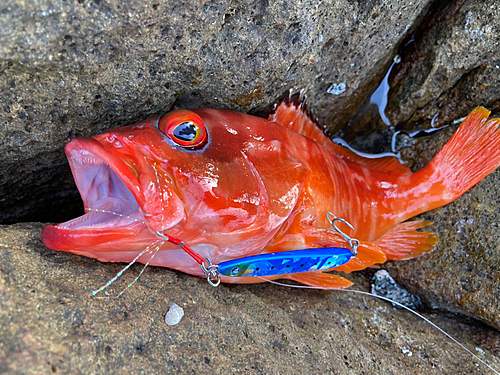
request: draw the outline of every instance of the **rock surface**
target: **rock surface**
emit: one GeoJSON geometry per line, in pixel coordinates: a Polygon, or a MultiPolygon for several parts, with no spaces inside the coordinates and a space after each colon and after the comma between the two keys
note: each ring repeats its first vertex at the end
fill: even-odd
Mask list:
{"type": "MultiPolygon", "coordinates": [[[[0,3],[0,223],[33,220],[59,222],[74,216],[80,202],[62,149],[72,137],[97,134],[108,128],[125,125],[174,108],[219,107],[260,114],[286,90],[305,88],[316,115],[332,132],[340,128],[348,141],[362,134],[370,150],[386,151],[394,129],[411,129],[444,125],[468,113],[475,105],[484,105],[500,113],[500,44],[498,39],[500,8],[495,0],[446,2],[407,1],[355,2],[275,2],[259,1],[177,2],[94,0],[30,2],[11,0],[0,3]],[[388,105],[383,112],[369,102],[377,87],[388,105]],[[401,57],[400,63],[392,63],[397,52],[401,57]]],[[[300,368],[307,372],[427,374],[485,372],[469,358],[415,318],[382,303],[347,294],[285,289],[268,285],[210,287],[202,280],[159,268],[150,268],[122,300],[98,301],[89,298],[90,291],[107,282],[122,267],[50,251],[41,246],[39,223],[3,227],[0,233],[0,338],[0,372],[104,372],[120,367],[134,373],[213,370],[219,372],[287,373],[300,368]],[[162,316],[175,301],[187,311],[179,326],[166,327],[162,316]]],[[[500,329],[499,287],[500,219],[498,211],[500,178],[498,170],[453,204],[421,216],[436,222],[431,228],[441,236],[436,251],[417,260],[387,264],[390,273],[429,306],[474,317],[500,329]]],[[[476,345],[499,352],[498,332],[435,316],[448,331],[473,349],[476,345]]],[[[452,128],[434,134],[402,152],[404,157],[415,170],[424,165],[451,136],[452,128]]],[[[485,357],[499,369],[499,361],[488,353],[485,357]]],[[[130,274],[137,275],[141,266],[133,266],[130,274]]],[[[357,276],[359,286],[366,282],[357,276]]]]}
{"type": "MultiPolygon", "coordinates": [[[[7,374],[30,373],[111,373],[120,370],[131,374],[150,373],[201,373],[262,374],[295,373],[299,368],[301,373],[442,374],[487,373],[488,369],[418,318],[394,308],[390,304],[350,293],[286,288],[270,284],[210,287],[205,280],[161,268],[148,268],[139,280],[121,299],[98,300],[91,298],[91,291],[106,283],[122,268],[122,264],[101,263],[91,259],[45,249],[40,240],[41,224],[26,223],[0,227],[0,356],[0,372],[7,374]],[[185,308],[185,316],[177,326],[167,326],[163,316],[174,302],[185,308]]],[[[499,349],[499,339],[497,333],[431,314],[431,318],[491,365],[500,368],[500,359],[487,349],[499,349]]],[[[113,285],[115,294],[128,284],[143,266],[135,265],[113,285]]],[[[354,278],[358,285],[365,283],[362,278],[354,278]]]]}
{"type": "Polygon", "coordinates": [[[55,1],[33,2],[10,0],[0,4],[0,199],[2,206],[0,218],[4,222],[34,220],[57,221],[45,213],[68,209],[68,197],[77,197],[63,152],[64,145],[73,137],[97,134],[108,128],[127,125],[175,108],[218,107],[257,112],[270,105],[290,88],[297,90],[305,88],[322,123],[334,129],[342,125],[359,107],[384,73],[401,40],[410,33],[426,6],[426,1],[401,2],[394,0],[358,3],[345,0],[333,2],[302,1],[284,2],[253,1],[177,2],[102,0],[55,1]],[[345,83],[345,91],[334,95],[326,92],[333,83],[345,83]]]}
{"type": "Polygon", "coordinates": [[[461,1],[450,3],[438,2],[439,9],[429,15],[428,21],[414,34],[413,41],[408,43],[401,52],[403,58],[401,63],[395,66],[390,84],[394,88],[390,93],[386,113],[393,124],[405,123],[408,128],[418,123],[432,120],[435,127],[441,126],[468,114],[476,106],[482,105],[495,112],[500,111],[500,40],[498,36],[500,32],[500,8],[497,0],[480,1],[461,1]]]}
{"type": "Polygon", "coordinates": [[[367,137],[375,129],[384,130],[389,125],[407,129],[439,127],[465,116],[474,108],[481,105],[495,112],[500,112],[500,40],[498,36],[500,32],[500,8],[497,0],[477,1],[467,1],[462,0],[454,2],[434,2],[420,24],[412,35],[401,43],[398,62],[394,64],[387,75],[386,90],[379,88],[383,95],[371,96],[357,114],[350,119],[346,131],[348,139],[359,136],[361,132],[367,137]],[[379,109],[372,102],[379,103],[385,100],[383,117],[378,115],[379,109]]]}

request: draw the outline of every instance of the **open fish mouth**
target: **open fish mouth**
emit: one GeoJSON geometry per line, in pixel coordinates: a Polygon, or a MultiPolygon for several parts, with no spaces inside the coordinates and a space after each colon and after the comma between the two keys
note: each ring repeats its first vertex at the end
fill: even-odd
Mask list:
{"type": "Polygon", "coordinates": [[[94,249],[107,244],[116,248],[122,248],[126,239],[135,238],[145,231],[149,232],[145,219],[144,206],[144,197],[137,172],[132,164],[128,164],[124,159],[116,155],[98,141],[92,138],[76,138],[67,144],[65,149],[75,182],[79,191],[85,207],[85,214],[69,221],[53,226],[46,226],[42,232],[42,238],[45,246],[54,250],[69,251],[95,257],[90,254],[84,253],[85,249],[94,249]]]}
{"type": "Polygon", "coordinates": [[[160,178],[160,173],[156,166],[138,152],[128,152],[124,147],[119,150],[112,149],[107,139],[103,142],[93,138],[75,138],[66,145],[65,151],[78,189],[85,207],[85,214],[69,221],[53,226],[46,226],[42,233],[42,238],[46,246],[55,250],[66,250],[78,252],[74,249],[87,249],[106,244],[124,246],[124,240],[131,246],[134,241],[150,241],[156,231],[168,230],[179,223],[185,216],[184,207],[175,187],[165,178],[160,178]]]}
{"type": "Polygon", "coordinates": [[[66,222],[57,225],[58,228],[71,230],[91,227],[96,228],[114,228],[129,225],[134,222],[143,221],[138,201],[131,190],[136,190],[136,195],[140,195],[136,173],[131,167],[109,152],[98,142],[92,139],[75,139],[66,146],[66,151],[76,184],[87,212],[81,216],[66,222]]]}

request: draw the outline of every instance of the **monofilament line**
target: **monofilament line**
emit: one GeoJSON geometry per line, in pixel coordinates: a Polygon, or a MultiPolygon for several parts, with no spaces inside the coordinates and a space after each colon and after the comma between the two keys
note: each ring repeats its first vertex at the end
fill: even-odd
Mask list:
{"type": "MultiPolygon", "coordinates": [[[[358,293],[359,294],[370,296],[392,303],[401,308],[405,309],[418,317],[422,319],[443,334],[460,347],[471,355],[496,374],[500,375],[500,373],[476,355],[466,347],[453,337],[434,323],[427,318],[417,312],[406,306],[400,303],[385,297],[377,295],[362,291],[349,289],[336,289],[335,291],[358,293]]],[[[256,276],[261,279],[274,284],[287,287],[309,289],[315,289],[332,290],[328,288],[315,287],[311,286],[299,285],[286,284],[278,282],[272,280],[268,280],[262,277],[256,276]]]]}
{"type": "MultiPolygon", "coordinates": [[[[114,214],[112,215],[118,216],[122,218],[131,219],[131,217],[111,211],[101,209],[85,208],[85,210],[98,212],[105,213],[114,214]]],[[[134,221],[138,222],[141,220],[137,219],[134,219],[134,221]]],[[[144,221],[140,221],[144,224],[146,223],[144,221]]]]}
{"type": "Polygon", "coordinates": [[[147,253],[152,254],[148,261],[144,266],[136,278],[121,291],[118,295],[114,296],[99,296],[95,298],[100,299],[111,299],[118,298],[138,280],[153,259],[156,254],[166,241],[156,241],[150,245],[143,251],[139,254],[128,264],[120,271],[116,275],[115,277],[111,279],[108,283],[96,290],[91,293],[95,296],[102,291],[111,285],[115,281],[131,266],[144,254],[147,253]],[[149,250],[156,245],[157,245],[153,250],[149,250]]]}

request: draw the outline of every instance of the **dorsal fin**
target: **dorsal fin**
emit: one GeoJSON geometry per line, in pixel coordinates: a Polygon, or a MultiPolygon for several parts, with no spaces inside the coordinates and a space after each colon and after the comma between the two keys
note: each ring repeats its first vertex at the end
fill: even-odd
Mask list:
{"type": "Polygon", "coordinates": [[[397,173],[403,175],[407,175],[412,173],[410,169],[400,163],[396,157],[388,156],[377,158],[365,158],[346,148],[340,145],[335,143],[325,135],[320,126],[310,111],[308,111],[306,103],[307,98],[301,91],[297,94],[293,95],[291,89],[282,101],[270,115],[268,119],[279,124],[284,127],[315,141],[336,155],[371,169],[379,171],[397,173]]]}
{"type": "Polygon", "coordinates": [[[301,92],[292,96],[292,91],[290,90],[282,101],[270,115],[268,119],[304,136],[311,139],[325,147],[333,142],[320,130],[320,126],[314,118],[311,112],[307,110],[307,104],[306,106],[307,97],[301,92]]]}

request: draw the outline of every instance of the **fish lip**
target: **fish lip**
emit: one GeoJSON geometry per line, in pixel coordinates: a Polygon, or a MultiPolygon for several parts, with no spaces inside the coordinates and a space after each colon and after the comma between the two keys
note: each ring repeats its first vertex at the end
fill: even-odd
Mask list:
{"type": "Polygon", "coordinates": [[[101,231],[112,228],[116,230],[122,227],[139,222],[144,224],[141,209],[145,200],[140,188],[139,180],[133,170],[125,162],[108,150],[98,141],[92,138],[75,138],[67,144],[65,150],[73,175],[74,179],[83,201],[86,213],[82,216],[56,226],[55,227],[62,230],[84,230],[90,227],[94,230],[101,231]]]}

